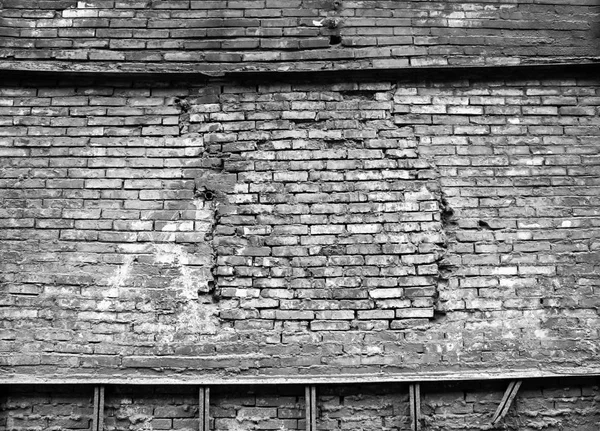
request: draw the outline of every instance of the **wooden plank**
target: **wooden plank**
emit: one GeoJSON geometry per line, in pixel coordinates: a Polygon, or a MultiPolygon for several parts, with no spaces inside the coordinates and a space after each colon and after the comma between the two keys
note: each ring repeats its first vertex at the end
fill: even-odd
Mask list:
{"type": "Polygon", "coordinates": [[[519,390],[522,383],[522,381],[518,380],[520,381],[516,381],[514,385],[511,393],[508,399],[505,404],[504,408],[496,422],[497,423],[506,416],[519,390]]]}
{"type": "Polygon", "coordinates": [[[103,431],[104,427],[104,417],[105,395],[105,386],[103,385],[99,387],[99,395],[98,416],[98,427],[97,431],[103,431]]]}
{"type": "Polygon", "coordinates": [[[311,431],[316,431],[317,407],[316,390],[316,386],[312,385],[311,388],[311,431]]]}
{"type": "Polygon", "coordinates": [[[515,381],[511,381],[508,386],[504,393],[503,397],[492,418],[492,423],[496,423],[510,395],[511,394],[515,384],[515,381]]]}
{"type": "Polygon", "coordinates": [[[495,425],[501,421],[505,417],[508,412],[513,401],[517,394],[522,382],[521,380],[515,380],[510,382],[509,386],[505,392],[500,404],[497,409],[492,419],[492,425],[495,425]]]}
{"type": "Polygon", "coordinates": [[[94,387],[93,406],[92,427],[92,431],[97,431],[99,430],[99,426],[98,422],[99,416],[98,411],[99,413],[99,388],[100,387],[96,386],[94,387]]]}

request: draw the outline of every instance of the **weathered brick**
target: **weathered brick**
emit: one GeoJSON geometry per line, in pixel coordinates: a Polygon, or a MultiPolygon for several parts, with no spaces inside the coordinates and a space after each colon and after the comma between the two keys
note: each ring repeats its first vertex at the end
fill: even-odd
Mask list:
{"type": "MultiPolygon", "coordinates": [[[[55,374],[178,372],[182,377],[216,371],[244,375],[391,373],[398,363],[424,371],[460,372],[466,367],[484,370],[545,364],[567,366],[562,359],[567,354],[595,367],[593,352],[582,347],[596,342],[594,225],[597,166],[595,130],[597,82],[590,72],[572,72],[580,78],[556,82],[559,71],[506,74],[492,71],[484,80],[471,71],[451,82],[444,71],[398,80],[381,77],[356,81],[344,78],[334,83],[308,76],[302,82],[280,81],[238,84],[226,77],[200,83],[126,80],[96,83],[76,77],[53,88],[32,78],[25,90],[3,90],[2,132],[1,228],[5,318],[1,357],[16,373],[25,364],[51,363],[55,374]],[[184,99],[197,114],[194,132],[188,127],[184,99]],[[394,115],[415,114],[407,124],[394,123],[394,115]],[[508,342],[500,326],[521,334],[508,342]]],[[[159,404],[148,411],[148,423],[167,428],[196,427],[195,407],[168,418],[191,402],[159,404]]],[[[281,413],[272,406],[262,425],[304,427],[293,413],[281,413]]],[[[477,403],[454,408],[461,416],[495,409],[477,403]]],[[[217,421],[240,426],[232,406],[217,421]]],[[[353,418],[352,428],[382,428],[353,418]]],[[[369,8],[363,13],[389,13],[388,9],[369,8]]],[[[175,2],[181,17],[192,11],[175,2]]],[[[145,5],[131,3],[129,10],[145,11],[145,5]]]]}

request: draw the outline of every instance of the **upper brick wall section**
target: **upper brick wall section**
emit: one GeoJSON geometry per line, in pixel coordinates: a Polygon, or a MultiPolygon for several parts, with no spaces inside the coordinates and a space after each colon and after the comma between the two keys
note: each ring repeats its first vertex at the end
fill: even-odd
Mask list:
{"type": "Polygon", "coordinates": [[[475,2],[455,1],[436,2],[430,1],[266,0],[105,0],[87,1],[65,0],[0,0],[0,69],[23,70],[64,70],[154,72],[202,72],[212,74],[234,71],[288,71],[374,69],[439,66],[443,67],[588,62],[600,60],[600,9],[596,0],[525,0],[505,1],[491,0],[475,2]]]}

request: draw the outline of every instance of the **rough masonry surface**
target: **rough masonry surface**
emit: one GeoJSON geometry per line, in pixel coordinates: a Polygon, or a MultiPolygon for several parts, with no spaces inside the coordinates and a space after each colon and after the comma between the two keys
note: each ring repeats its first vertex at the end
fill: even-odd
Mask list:
{"type": "Polygon", "coordinates": [[[3,0],[0,4],[0,68],[13,70],[145,72],[149,71],[223,73],[229,71],[264,71],[373,70],[418,67],[492,66],[530,64],[598,62],[600,58],[599,32],[600,14],[596,0],[584,0],[452,1],[437,2],[417,0],[395,1],[299,0],[90,0],[41,0],[37,1],[3,0]]]}
{"type": "Polygon", "coordinates": [[[521,74],[424,74],[386,79],[345,80],[306,76],[303,81],[281,79],[271,82],[246,80],[168,81],[119,78],[11,78],[3,81],[0,100],[2,314],[2,379],[96,376],[109,380],[129,376],[225,379],[267,376],[372,376],[505,370],[586,370],[598,368],[599,157],[599,75],[582,70],[568,74],[541,71],[535,78],[521,74]]]}
{"type": "MultiPolygon", "coordinates": [[[[595,431],[600,419],[597,380],[568,378],[525,382],[508,416],[498,429],[526,431],[559,430],[595,431]]],[[[406,431],[411,429],[408,405],[407,386],[398,384],[378,385],[330,385],[319,389],[318,401],[319,411],[317,425],[318,430],[406,431]]],[[[305,430],[303,387],[276,387],[244,386],[212,389],[210,410],[211,418],[210,429],[217,431],[268,430],[305,430]]],[[[104,422],[106,430],[122,431],[135,430],[198,430],[198,409],[196,387],[115,386],[107,390],[104,422]]],[[[91,430],[92,401],[89,394],[91,387],[81,387],[77,390],[54,385],[14,387],[10,394],[0,397],[0,426],[13,430],[44,429],[91,430]]],[[[422,412],[424,429],[435,431],[450,430],[489,431],[491,418],[502,396],[503,386],[500,382],[442,384],[438,382],[423,386],[422,412]]]]}

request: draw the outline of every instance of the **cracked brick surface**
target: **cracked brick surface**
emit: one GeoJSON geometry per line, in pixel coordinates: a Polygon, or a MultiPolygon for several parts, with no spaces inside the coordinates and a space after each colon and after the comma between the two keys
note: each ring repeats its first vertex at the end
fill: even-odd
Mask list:
{"type": "Polygon", "coordinates": [[[221,74],[230,71],[285,71],[354,70],[441,66],[487,66],[531,64],[597,62],[600,55],[598,36],[599,13],[595,0],[568,2],[558,0],[465,2],[398,1],[264,0],[193,0],[159,1],[154,0],[36,1],[3,0],[0,4],[0,67],[15,70],[74,70],[128,72],[199,72],[221,74]]]}

